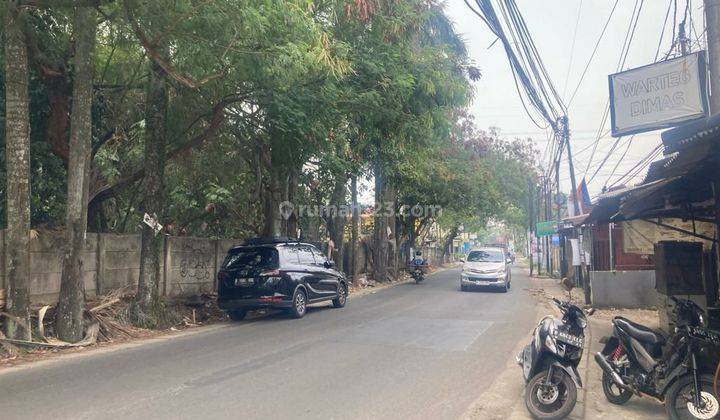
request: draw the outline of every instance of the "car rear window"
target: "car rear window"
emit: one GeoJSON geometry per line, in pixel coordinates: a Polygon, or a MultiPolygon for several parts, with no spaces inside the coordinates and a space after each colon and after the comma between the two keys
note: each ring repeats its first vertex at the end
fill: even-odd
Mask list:
{"type": "Polygon", "coordinates": [[[279,265],[278,253],[276,249],[271,247],[256,247],[254,248],[238,248],[230,250],[225,260],[222,265],[222,269],[236,269],[240,268],[259,269],[268,269],[277,268],[279,265]]]}

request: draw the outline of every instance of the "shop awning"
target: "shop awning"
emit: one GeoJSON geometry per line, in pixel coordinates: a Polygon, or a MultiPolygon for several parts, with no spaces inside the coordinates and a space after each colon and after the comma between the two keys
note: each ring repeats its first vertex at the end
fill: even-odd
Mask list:
{"type": "Polygon", "coordinates": [[[665,157],[651,164],[646,177],[642,184],[610,191],[600,195],[586,223],[630,220],[651,217],[673,217],[687,219],[707,220],[711,218],[714,199],[711,180],[715,178],[717,169],[720,164],[720,115],[703,119],[666,131],[662,135],[665,157]]]}

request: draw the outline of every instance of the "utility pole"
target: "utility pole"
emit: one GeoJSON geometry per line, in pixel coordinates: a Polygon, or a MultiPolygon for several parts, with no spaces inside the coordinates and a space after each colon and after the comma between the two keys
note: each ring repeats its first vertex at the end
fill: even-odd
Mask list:
{"type": "MultiPolygon", "coordinates": [[[[571,146],[569,139],[569,126],[567,116],[562,116],[559,121],[561,127],[561,134],[567,149],[569,169],[572,189],[571,195],[573,198],[572,202],[574,207],[574,214],[579,215],[580,211],[579,201],[581,197],[577,197],[577,186],[573,164],[571,146]]],[[[582,271],[582,266],[581,264],[577,270],[578,275],[578,279],[584,290],[585,303],[590,305],[591,301],[589,279],[586,279],[582,271]]],[[[580,239],[576,228],[572,228],[572,239],[580,239]]],[[[579,244],[578,249],[582,250],[581,244],[579,244]]]]}
{"type": "Polygon", "coordinates": [[[534,236],[533,234],[535,231],[533,210],[534,192],[534,186],[532,180],[528,180],[528,225],[529,233],[528,238],[529,242],[528,247],[528,252],[530,268],[530,275],[532,278],[534,266],[533,255],[533,240],[534,236]]]}
{"type": "Polygon", "coordinates": [[[689,44],[689,40],[686,35],[685,21],[684,21],[679,24],[679,32],[678,39],[680,46],[681,55],[686,56],[690,51],[689,44]]]}
{"type": "Polygon", "coordinates": [[[561,219],[560,188],[560,158],[556,162],[556,169],[555,167],[556,176],[555,180],[556,184],[556,195],[553,204],[557,206],[557,210],[556,214],[558,230],[558,259],[559,263],[558,272],[561,280],[566,274],[565,265],[564,249],[564,245],[560,234],[560,230],[562,221],[561,219]]]}
{"type": "MultiPolygon", "coordinates": [[[[551,180],[549,176],[546,181],[545,208],[545,215],[546,213],[545,221],[549,221],[552,220],[552,189],[551,180]]],[[[551,253],[552,235],[545,235],[546,249],[546,253],[547,273],[550,278],[553,273],[553,264],[552,257],[551,253]]]]}
{"type": "Polygon", "coordinates": [[[710,115],[720,113],[720,0],[704,0],[704,6],[706,26],[706,35],[708,55],[709,78],[711,95],[710,96],[710,115]]]}
{"type": "MultiPolygon", "coordinates": [[[[548,195],[550,188],[550,177],[544,179],[545,181],[543,187],[544,212],[544,216],[543,221],[547,221],[550,220],[548,204],[548,195]]],[[[544,252],[546,275],[551,276],[550,252],[549,245],[550,245],[549,236],[545,234],[544,239],[544,252]]]]}
{"type": "MultiPolygon", "coordinates": [[[[542,191],[543,179],[541,177],[540,181],[540,185],[536,189],[536,204],[537,202],[536,210],[537,220],[538,224],[542,219],[541,217],[542,211],[541,203],[542,191]]],[[[543,241],[537,236],[537,230],[536,232],[536,241],[538,249],[538,257],[537,264],[538,262],[537,274],[540,275],[542,270],[542,258],[541,254],[543,241]]]]}
{"type": "MultiPolygon", "coordinates": [[[[720,0],[704,0],[704,6],[706,29],[706,39],[707,43],[710,96],[709,101],[710,111],[710,115],[715,115],[720,113],[720,0]]],[[[713,182],[715,224],[718,232],[720,232],[720,175],[719,171],[715,171],[715,176],[713,182]]],[[[720,247],[716,246],[716,276],[720,279],[720,247]]]]}

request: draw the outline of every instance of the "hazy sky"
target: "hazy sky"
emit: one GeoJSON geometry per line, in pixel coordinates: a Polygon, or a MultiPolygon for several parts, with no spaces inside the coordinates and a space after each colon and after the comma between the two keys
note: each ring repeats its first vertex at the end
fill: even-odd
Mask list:
{"type": "MultiPolygon", "coordinates": [[[[516,0],[555,86],[567,102],[576,87],[614,3],[610,0],[516,0]],[[574,50],[572,46],[576,23],[578,22],[574,50]]],[[[497,127],[505,137],[532,137],[541,153],[547,144],[547,134],[534,125],[524,111],[515,88],[505,52],[499,42],[490,47],[495,37],[480,19],[470,11],[462,0],[448,0],[446,10],[456,24],[456,30],[462,33],[469,47],[470,55],[484,75],[475,85],[476,96],[472,109],[481,128],[497,127]]],[[[579,152],[594,142],[608,97],[608,74],[615,73],[636,0],[620,0],[597,52],[569,110],[569,119],[572,135],[571,139],[578,182],[582,179],[590,157],[592,148],[579,152]]],[[[653,63],[668,6],[671,0],[645,0],[626,62],[625,69],[653,63]]],[[[636,135],[625,158],[617,167],[615,179],[630,169],[660,142],[660,131],[636,135]]],[[[597,194],[608,180],[625,147],[622,139],[621,146],[609,158],[589,187],[591,195],[597,194]]],[[[615,140],[609,136],[601,139],[587,177],[589,177],[610,149],[615,140]]],[[[690,5],[697,34],[703,34],[702,0],[694,0],[690,5]]],[[[660,50],[660,57],[664,56],[671,44],[673,12],[672,8],[660,50]]],[[[561,183],[566,193],[570,191],[567,163],[563,161],[561,172],[561,183]]],[[[678,0],[678,23],[682,18],[686,0],[678,0]]],[[[611,126],[608,120],[603,131],[611,126]]]]}

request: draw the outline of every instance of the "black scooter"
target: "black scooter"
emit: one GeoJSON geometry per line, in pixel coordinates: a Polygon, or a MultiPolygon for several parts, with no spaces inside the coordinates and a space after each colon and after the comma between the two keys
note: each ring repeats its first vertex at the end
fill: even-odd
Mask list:
{"type": "Polygon", "coordinates": [[[720,334],[704,327],[704,311],[692,301],[671,297],[675,305],[674,316],[677,327],[671,337],[666,337],[662,332],[653,330],[622,317],[614,317],[613,322],[613,336],[600,339],[605,345],[603,350],[594,356],[596,361],[603,371],[602,384],[604,393],[609,402],[620,405],[626,403],[634,394],[640,396],[645,395],[653,397],[665,404],[667,415],[672,419],[716,419],[720,413],[720,402],[713,391],[713,379],[710,375],[717,364],[717,354],[711,350],[720,344],[720,334]]]}
{"type": "Polygon", "coordinates": [[[537,419],[559,419],[567,417],[572,411],[577,401],[577,388],[582,388],[582,382],[577,370],[583,352],[584,338],[584,331],[587,325],[587,319],[581,309],[569,303],[553,299],[553,303],[559,308],[562,314],[561,319],[550,316],[543,318],[535,329],[532,342],[517,356],[518,364],[523,368],[523,375],[526,382],[525,401],[530,414],[537,419]]]}
{"type": "Polygon", "coordinates": [[[417,283],[424,281],[424,271],[422,267],[423,266],[416,266],[412,268],[410,272],[411,276],[415,281],[417,283]]]}

